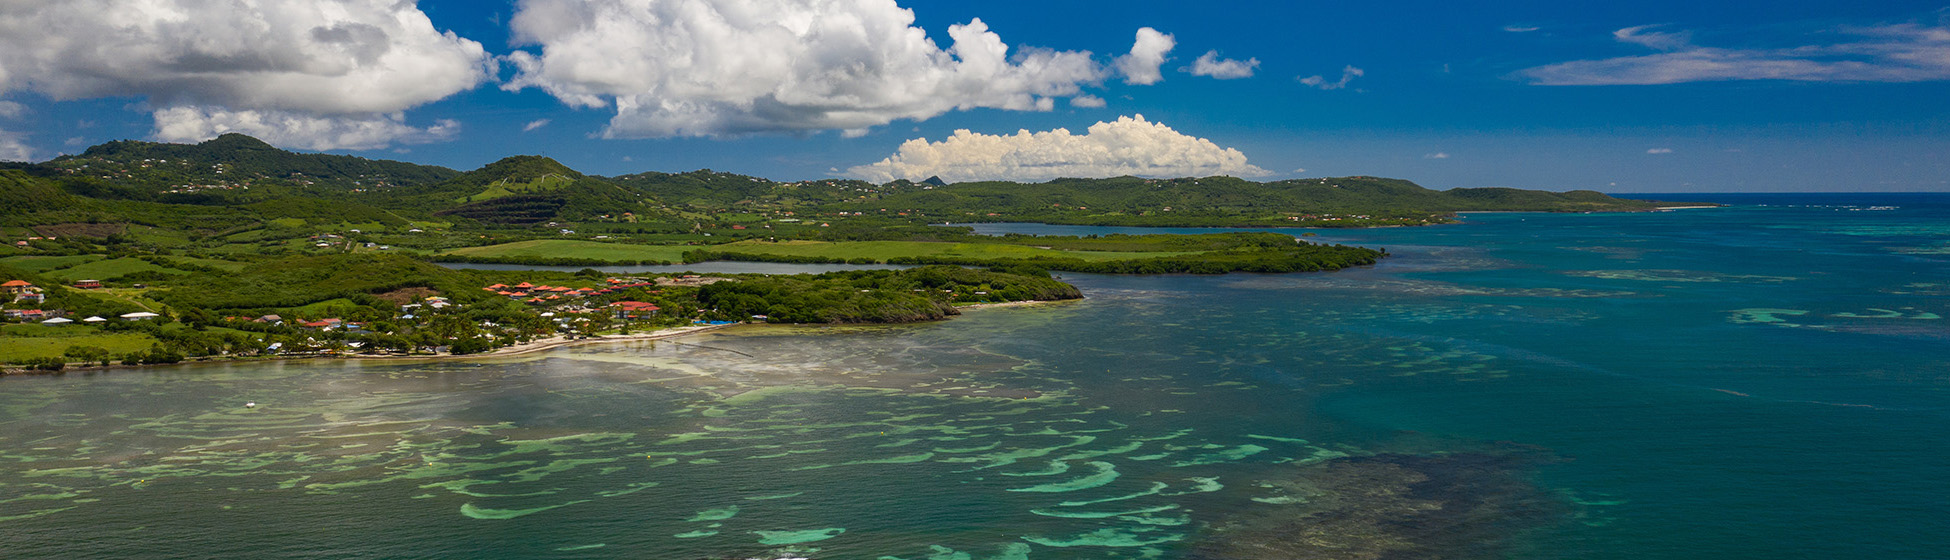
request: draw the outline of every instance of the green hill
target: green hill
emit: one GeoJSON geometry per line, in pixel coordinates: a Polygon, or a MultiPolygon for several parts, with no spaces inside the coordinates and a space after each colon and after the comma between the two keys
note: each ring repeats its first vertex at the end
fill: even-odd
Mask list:
{"type": "MultiPolygon", "coordinates": [[[[298,153],[279,149],[249,136],[231,133],[197,144],[175,144],[128,140],[114,141],[92,147],[81,154],[56,158],[45,164],[74,176],[90,177],[155,191],[180,190],[185,186],[233,186],[284,185],[296,188],[317,187],[339,190],[380,189],[436,182],[455,176],[458,172],[442,167],[340,155],[298,153]]],[[[233,190],[217,188],[196,190],[233,190]]]]}

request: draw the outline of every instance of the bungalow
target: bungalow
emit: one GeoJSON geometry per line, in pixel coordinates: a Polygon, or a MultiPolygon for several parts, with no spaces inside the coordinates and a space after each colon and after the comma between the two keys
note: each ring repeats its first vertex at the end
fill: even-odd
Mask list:
{"type": "Polygon", "coordinates": [[[268,314],[252,320],[253,322],[271,324],[275,325],[283,323],[281,316],[274,314],[268,314]]]}
{"type": "Polygon", "coordinates": [[[0,283],[0,293],[12,295],[18,295],[26,293],[34,289],[34,285],[28,282],[21,280],[11,280],[4,283],[0,283]]]}
{"type": "Polygon", "coordinates": [[[614,310],[617,318],[622,319],[638,318],[654,314],[661,310],[658,306],[646,302],[625,301],[608,304],[610,309],[614,310]]]}
{"type": "Polygon", "coordinates": [[[46,299],[46,295],[38,291],[23,292],[14,298],[15,303],[28,303],[37,304],[44,303],[46,299]]]}
{"type": "Polygon", "coordinates": [[[301,326],[310,329],[314,329],[331,330],[340,326],[343,324],[343,320],[338,318],[328,318],[317,321],[301,323],[301,326]]]}
{"type": "Polygon", "coordinates": [[[119,315],[120,318],[133,321],[150,319],[160,317],[160,315],[152,312],[136,312],[119,315]]]}
{"type": "Polygon", "coordinates": [[[73,285],[74,287],[80,289],[98,289],[103,287],[100,281],[91,279],[77,280],[73,285]]]}

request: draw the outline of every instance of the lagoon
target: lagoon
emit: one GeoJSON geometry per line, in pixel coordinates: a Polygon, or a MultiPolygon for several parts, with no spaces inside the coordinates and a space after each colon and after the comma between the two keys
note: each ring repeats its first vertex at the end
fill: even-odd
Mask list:
{"type": "MultiPolygon", "coordinates": [[[[1732,208],[1637,214],[1477,214],[1458,226],[1318,231],[1317,241],[1389,248],[1394,256],[1373,267],[1320,274],[1115,277],[1064,273],[1089,299],[1057,305],[975,310],[948,322],[884,327],[742,327],[678,340],[567,348],[507,359],[394,364],[338,362],[216,364],[0,380],[0,536],[9,557],[406,556],[505,558],[1259,558],[1249,544],[1277,542],[1316,557],[1583,558],[1934,558],[1950,538],[1950,433],[1950,324],[1950,196],[1789,195],[1723,198],[1732,208]]],[[[1120,228],[982,224],[982,231],[1110,233],[1120,228]]]]}

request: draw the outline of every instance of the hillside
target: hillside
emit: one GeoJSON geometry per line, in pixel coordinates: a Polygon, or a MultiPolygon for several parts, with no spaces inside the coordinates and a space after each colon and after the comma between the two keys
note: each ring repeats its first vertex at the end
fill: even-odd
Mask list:
{"type": "Polygon", "coordinates": [[[279,149],[249,136],[231,133],[197,144],[175,144],[128,140],[114,141],[92,147],[78,155],[61,156],[44,164],[70,175],[98,179],[155,191],[179,191],[171,194],[192,194],[200,190],[229,190],[259,183],[344,190],[380,189],[442,181],[458,173],[443,167],[339,155],[298,153],[279,149]]]}

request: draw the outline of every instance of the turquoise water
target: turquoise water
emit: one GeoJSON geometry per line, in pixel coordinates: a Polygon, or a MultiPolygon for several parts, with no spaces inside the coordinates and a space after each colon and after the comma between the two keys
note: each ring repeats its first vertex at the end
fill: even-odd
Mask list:
{"type": "MultiPolygon", "coordinates": [[[[0,379],[0,539],[9,558],[246,556],[568,558],[1301,558],[1935,558],[1950,541],[1950,324],[1950,197],[1724,197],[1738,207],[1650,214],[1475,214],[1460,226],[1319,232],[1319,240],[1388,248],[1395,256],[1372,268],[1327,274],[1123,277],[1064,275],[1090,298],[1078,303],[974,311],[948,322],[895,327],[747,328],[675,341],[569,348],[517,359],[465,362],[218,365],[0,379]]],[[[1102,233],[1115,229],[1014,225],[1012,231],[1102,233]]]]}

